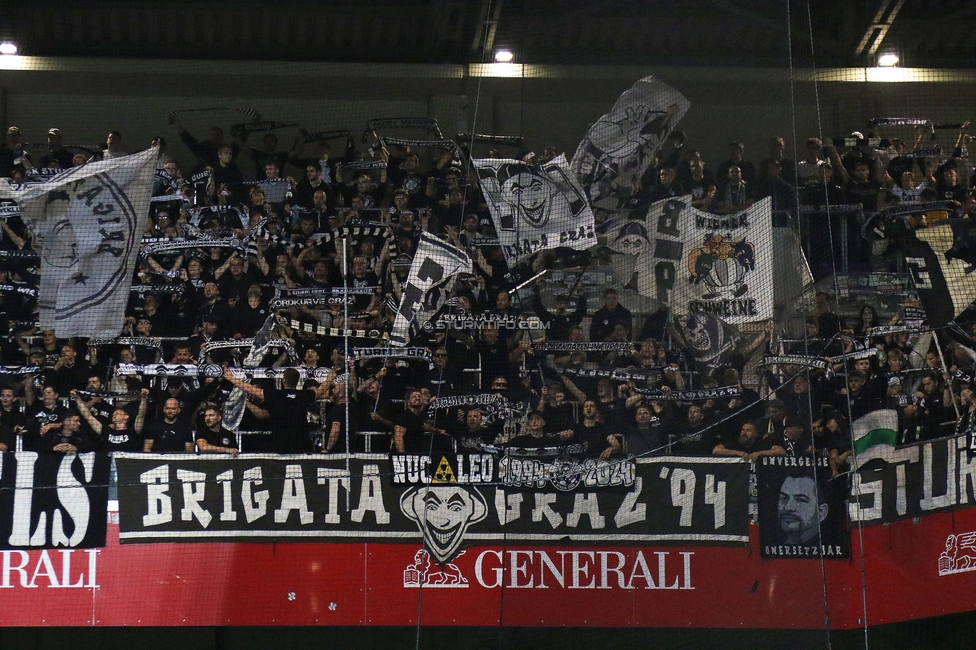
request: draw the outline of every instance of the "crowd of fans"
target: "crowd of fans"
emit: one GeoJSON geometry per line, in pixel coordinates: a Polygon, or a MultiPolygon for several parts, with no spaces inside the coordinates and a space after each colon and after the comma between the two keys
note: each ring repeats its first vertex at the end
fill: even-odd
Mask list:
{"type": "MultiPolygon", "coordinates": [[[[831,293],[817,293],[815,309],[798,333],[770,324],[709,364],[695,359],[667,311],[633,315],[612,286],[602,291],[603,305],[588,304],[582,291],[552,294],[541,280],[518,292],[497,240],[476,176],[452,150],[389,150],[378,143],[359,154],[350,138],[336,157],[328,141],[307,143],[299,136],[287,151],[274,133],[226,136],[217,126],[201,141],[174,118],[173,128],[195,158],[179,161],[161,153],[145,241],[200,238],[200,245],[140,257],[119,342],[60,341],[53,332],[32,329],[36,260],[17,255],[0,256],[0,359],[5,367],[0,402],[0,448],[61,452],[90,450],[211,453],[388,451],[418,453],[507,449],[527,454],[609,458],[663,453],[738,456],[823,454],[837,474],[844,472],[851,449],[851,422],[871,411],[891,407],[899,412],[899,442],[905,444],[968,430],[976,423],[971,386],[976,355],[961,327],[952,337],[926,330],[876,335],[872,328],[895,323],[917,327],[918,303],[910,298],[886,320],[869,304],[853,319],[839,315],[831,293]],[[386,346],[381,334],[390,330],[422,230],[469,251],[476,273],[461,280],[447,305],[410,344],[430,353],[416,358],[355,355],[355,348],[386,346]],[[293,368],[279,380],[245,380],[227,370],[223,377],[118,374],[120,364],[242,365],[252,339],[273,312],[282,316],[274,331],[294,345],[268,354],[260,365],[293,368]],[[347,304],[271,306],[276,297],[328,289],[359,288],[347,304]],[[223,408],[236,387],[248,396],[239,437],[225,425],[223,408]],[[826,367],[756,364],[768,353],[826,357],[826,367]],[[554,352],[540,348],[538,332],[522,327],[530,315],[543,323],[546,340],[581,344],[554,352]],[[207,246],[205,237],[245,239],[241,248],[207,246]],[[450,326],[445,315],[471,315],[477,327],[450,326]],[[614,350],[587,349],[586,342],[621,342],[614,350]],[[441,401],[468,395],[496,395],[497,399],[441,401]],[[719,398],[692,392],[731,387],[719,398]],[[283,200],[268,201],[272,189],[286,186],[283,200]],[[357,231],[343,226],[387,226],[357,231]],[[237,340],[241,346],[208,344],[237,340]]],[[[954,200],[968,217],[976,208],[965,124],[950,157],[914,156],[923,143],[892,140],[882,155],[863,140],[841,152],[813,137],[807,141],[804,160],[788,160],[783,138],[772,138],[769,157],[754,165],[738,141],[714,171],[675,134],[637,187],[631,205],[690,194],[699,210],[736,212],[769,195],[778,211],[858,204],[862,212],[926,200],[954,200]]],[[[40,178],[38,169],[60,169],[125,155],[121,133],[111,132],[102,151],[81,153],[63,148],[59,129],[49,129],[46,148],[23,148],[18,127],[10,127],[0,151],[0,174],[21,183],[40,178]]],[[[814,261],[835,255],[839,214],[811,219],[804,226],[808,258],[814,261]]],[[[18,218],[0,219],[0,253],[32,250],[33,236],[18,218]]],[[[850,228],[847,254],[860,262],[872,259],[857,228],[850,228]]],[[[579,275],[582,268],[548,253],[545,265],[579,275]]],[[[546,162],[560,153],[549,147],[541,155],[519,152],[531,162],[546,162]]]]}

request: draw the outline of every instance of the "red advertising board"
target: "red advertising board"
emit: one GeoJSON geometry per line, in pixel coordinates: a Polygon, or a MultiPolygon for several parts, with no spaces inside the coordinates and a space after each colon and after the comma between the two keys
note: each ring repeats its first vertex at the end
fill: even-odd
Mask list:
{"type": "Polygon", "coordinates": [[[2,551],[0,626],[312,626],[316,625],[547,626],[790,628],[854,628],[863,624],[862,563],[865,573],[867,615],[871,625],[976,609],[976,524],[976,508],[852,531],[852,551],[850,560],[824,560],[825,590],[819,559],[760,559],[758,529],[751,526],[749,548],[681,545],[581,546],[498,544],[471,547],[442,568],[423,556],[418,545],[398,543],[160,543],[120,545],[117,525],[109,525],[108,545],[103,549],[2,551]]]}

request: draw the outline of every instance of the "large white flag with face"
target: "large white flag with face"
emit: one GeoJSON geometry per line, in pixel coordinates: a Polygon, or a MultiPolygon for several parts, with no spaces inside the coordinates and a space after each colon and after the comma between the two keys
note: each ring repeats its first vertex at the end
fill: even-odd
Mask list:
{"type": "Polygon", "coordinates": [[[60,338],[76,337],[110,338],[117,336],[123,325],[132,276],[146,223],[158,150],[151,149],[138,154],[96,162],[73,168],[37,184],[15,185],[4,179],[0,182],[0,199],[10,199],[18,203],[24,224],[35,234],[32,244],[40,256],[40,286],[39,290],[40,328],[54,330],[60,338]]]}
{"type": "Polygon", "coordinates": [[[581,250],[596,245],[594,218],[582,187],[570,169],[564,155],[541,165],[531,165],[512,159],[473,159],[496,230],[499,243],[510,267],[540,250],[563,247],[581,250]]]}

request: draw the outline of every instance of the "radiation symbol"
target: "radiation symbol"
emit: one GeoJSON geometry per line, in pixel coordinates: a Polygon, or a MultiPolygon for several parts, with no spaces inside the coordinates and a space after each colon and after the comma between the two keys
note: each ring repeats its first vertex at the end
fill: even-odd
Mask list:
{"type": "Polygon", "coordinates": [[[442,457],[433,476],[432,483],[456,483],[457,481],[449,462],[446,457],[442,457]]]}

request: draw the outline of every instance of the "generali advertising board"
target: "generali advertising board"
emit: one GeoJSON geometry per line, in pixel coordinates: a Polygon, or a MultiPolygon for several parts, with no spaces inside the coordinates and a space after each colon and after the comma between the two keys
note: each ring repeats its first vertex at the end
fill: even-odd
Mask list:
{"type": "MultiPolygon", "coordinates": [[[[375,459],[361,458],[351,474],[320,460],[228,459],[145,457],[119,463],[119,509],[110,513],[104,547],[89,547],[69,515],[86,518],[67,491],[54,503],[37,498],[19,511],[32,513],[29,522],[11,526],[21,544],[0,549],[0,626],[249,626],[364,625],[824,628],[855,628],[863,624],[861,539],[869,625],[976,609],[976,509],[966,508],[854,530],[848,557],[782,555],[763,557],[759,526],[748,519],[748,465],[667,457],[623,463],[618,467],[580,466],[572,476],[528,463],[500,468],[483,459],[432,460],[422,472],[405,460],[376,483],[367,468],[375,459]]],[[[783,510],[784,531],[798,535],[803,513],[783,510]]],[[[100,504],[86,488],[83,464],[72,487],[87,503],[100,504]]],[[[787,476],[779,483],[800,491],[803,481],[787,476]]]]}

